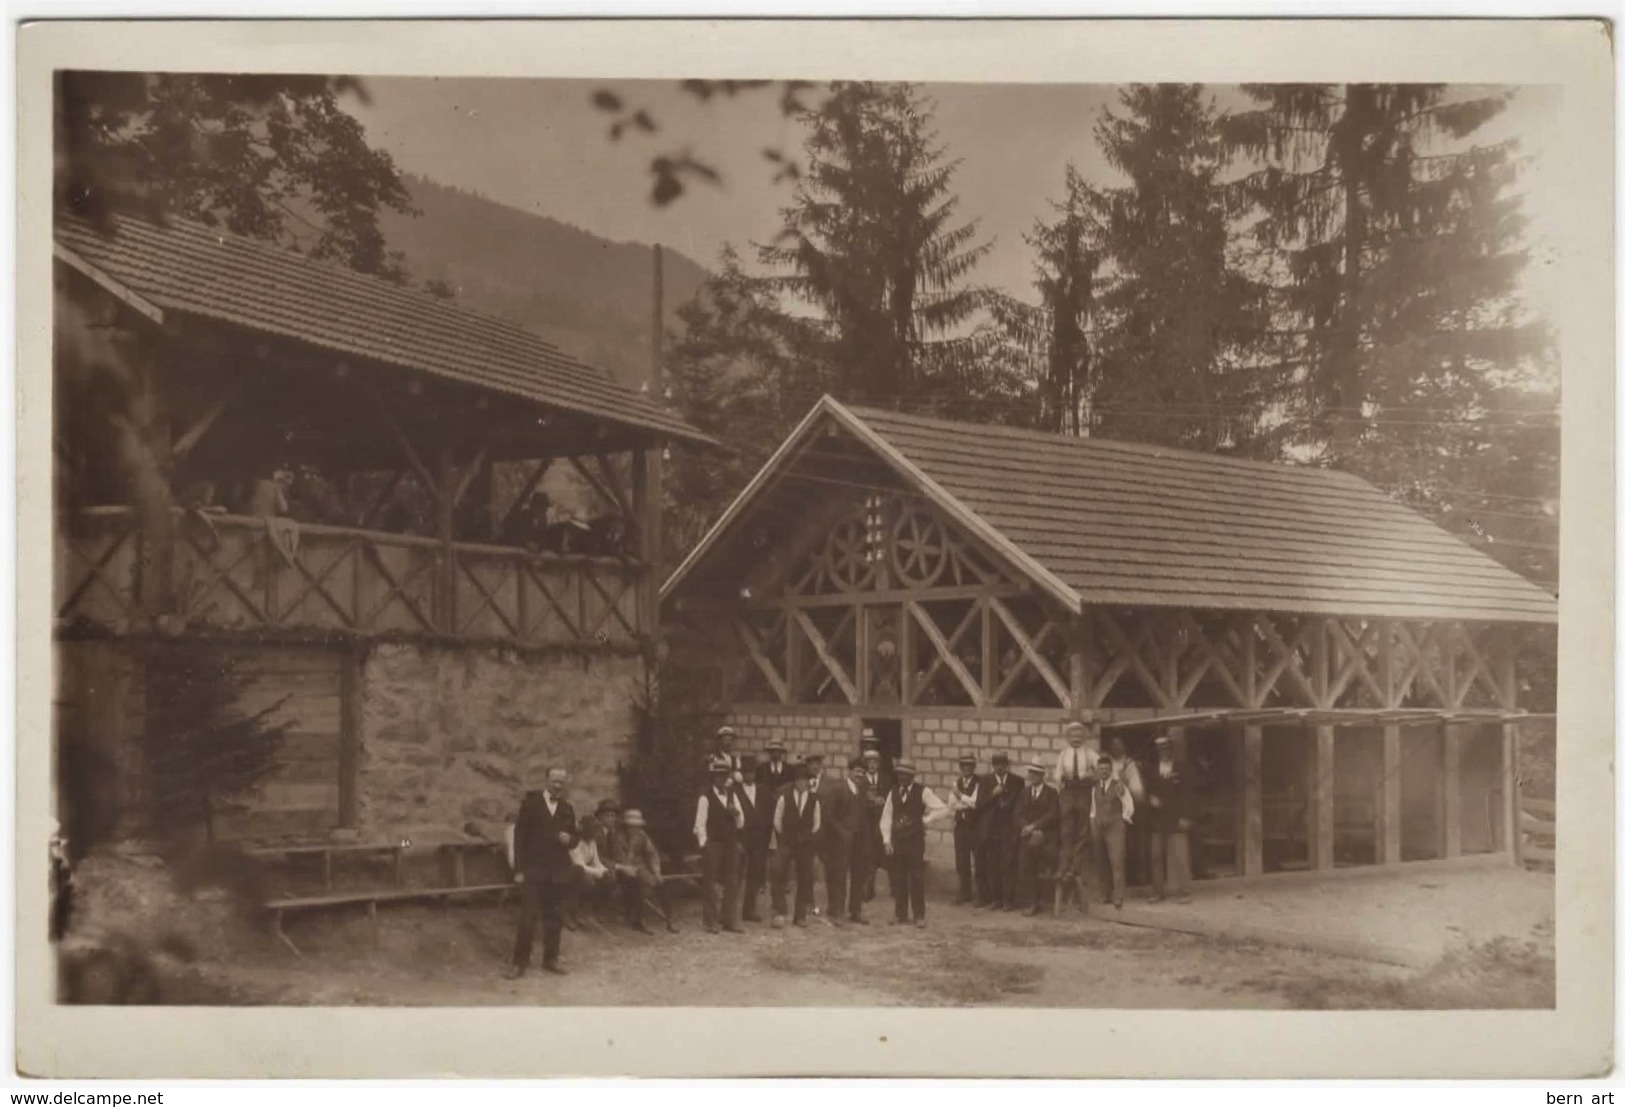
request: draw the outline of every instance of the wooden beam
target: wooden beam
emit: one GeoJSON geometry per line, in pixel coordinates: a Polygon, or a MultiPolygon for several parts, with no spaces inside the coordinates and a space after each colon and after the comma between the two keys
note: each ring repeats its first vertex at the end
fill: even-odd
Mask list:
{"type": "Polygon", "coordinates": [[[520,508],[540,483],[551,466],[553,459],[549,457],[540,459],[515,498],[496,525],[495,532],[499,537],[506,528],[515,511],[520,508]]]}
{"type": "Polygon", "coordinates": [[[1264,870],[1264,854],[1262,750],[1263,728],[1258,726],[1247,726],[1242,729],[1242,832],[1240,838],[1240,861],[1242,874],[1248,876],[1261,875],[1264,870]]]}
{"type": "MultiPolygon", "coordinates": [[[[945,639],[929,614],[913,601],[908,601],[905,606],[909,616],[913,618],[931,641],[938,652],[938,660],[949,667],[971,698],[974,706],[983,706],[985,702],[979,683],[975,681],[954,652],[953,645],[945,639]]],[[[955,643],[960,633],[956,630],[955,643]]]]}
{"type": "MultiPolygon", "coordinates": [[[[860,599],[866,604],[901,603],[913,600],[922,602],[954,600],[979,599],[991,596],[1014,598],[1030,595],[1032,590],[1020,586],[1008,585],[954,585],[923,589],[867,589],[861,592],[793,594],[762,601],[761,606],[800,607],[825,607],[850,605],[860,599]]],[[[828,529],[821,526],[817,530],[828,529]]]]}
{"type": "MultiPolygon", "coordinates": [[[[1004,625],[1022,653],[1026,664],[1032,667],[1050,687],[1063,709],[1070,710],[1073,704],[1068,687],[1038,649],[1043,640],[1053,629],[1053,623],[1047,620],[1036,641],[1031,640],[1020,623],[1006,605],[997,598],[989,597],[983,608],[989,608],[1004,625]]],[[[1018,670],[1014,668],[998,687],[995,702],[1007,692],[1018,670]]],[[[984,634],[990,639],[991,620],[984,611],[984,634]]]]}
{"type": "Polygon", "coordinates": [[[1444,728],[1443,789],[1443,856],[1448,859],[1461,856],[1462,806],[1461,781],[1461,757],[1465,736],[1464,727],[1447,723],[1444,728]]]}
{"type": "Polygon", "coordinates": [[[748,654],[760,670],[781,703],[788,704],[793,700],[789,686],[766,656],[756,635],[743,619],[735,619],[734,624],[736,632],[744,645],[748,654]]]}
{"type": "MultiPolygon", "coordinates": [[[[624,515],[637,524],[635,497],[628,494],[610,457],[602,452],[593,456],[599,472],[612,495],[614,503],[618,505],[624,515]]],[[[638,450],[637,454],[647,454],[648,450],[638,450]]]]}
{"type": "MultiPolygon", "coordinates": [[[[979,623],[981,634],[981,684],[984,700],[993,703],[999,703],[1002,691],[998,677],[1000,655],[997,649],[995,623],[990,601],[979,604],[979,623]]],[[[1010,678],[1014,678],[1016,670],[1013,666],[1010,678]]]]}
{"type": "Polygon", "coordinates": [[[1522,865],[1522,832],[1520,824],[1521,807],[1518,768],[1520,732],[1517,723],[1503,723],[1502,728],[1501,768],[1503,847],[1512,866],[1522,865]]]}
{"type": "Polygon", "coordinates": [[[638,595],[638,627],[640,633],[658,635],[660,630],[658,595],[662,533],[663,490],[659,483],[659,474],[655,463],[656,449],[640,449],[634,454],[632,499],[634,536],[639,556],[647,568],[640,580],[638,595]]]}
{"type": "MultiPolygon", "coordinates": [[[[838,659],[833,654],[821,633],[804,611],[794,611],[795,624],[799,626],[829,675],[833,677],[851,704],[859,703],[859,697],[854,683],[838,659]]],[[[849,610],[832,636],[838,638],[853,617],[853,611],[849,610]]]]}
{"type": "Polygon", "coordinates": [[[438,500],[444,493],[441,483],[431,472],[392,411],[375,390],[357,382],[356,390],[369,400],[400,448],[406,460],[420,478],[426,490],[438,500]]]}
{"type": "Polygon", "coordinates": [[[1335,728],[1328,726],[1315,726],[1313,730],[1315,742],[1311,763],[1309,838],[1311,867],[1316,870],[1323,871],[1335,868],[1334,849],[1335,825],[1335,750],[1334,746],[1335,728]]]}
{"type": "Polygon", "coordinates": [[[584,479],[605,502],[625,513],[624,507],[614,493],[603,480],[582,464],[579,458],[575,456],[569,456],[566,460],[577,473],[584,479]]]}
{"type": "Polygon", "coordinates": [[[1399,726],[1383,726],[1382,731],[1381,777],[1379,782],[1378,811],[1377,860],[1382,865],[1398,865],[1402,858],[1401,798],[1402,794],[1402,734],[1399,726]]]}
{"type": "Polygon", "coordinates": [[[1067,625],[1068,663],[1068,681],[1072,705],[1076,710],[1090,702],[1088,685],[1090,652],[1088,640],[1087,615],[1069,614],[1067,625]]]}
{"type": "Polygon", "coordinates": [[[482,445],[470,463],[463,468],[453,487],[450,506],[454,509],[458,506],[484,467],[488,456],[488,446],[482,445]]]}
{"type": "MultiPolygon", "coordinates": [[[[1119,659],[1123,660],[1135,674],[1160,707],[1171,709],[1174,705],[1158,677],[1146,664],[1136,642],[1131,642],[1112,614],[1103,610],[1097,613],[1097,618],[1115,647],[1114,651],[1119,659]]],[[[1141,626],[1142,636],[1147,628],[1142,622],[1141,626]]]]}
{"type": "Polygon", "coordinates": [[[442,446],[440,457],[440,480],[431,486],[437,490],[438,512],[437,531],[440,547],[439,600],[437,622],[442,633],[452,634],[457,631],[456,598],[458,578],[458,563],[455,545],[455,492],[457,485],[457,475],[453,448],[449,442],[442,446]]]}
{"type": "Polygon", "coordinates": [[[172,454],[177,462],[184,460],[198,443],[209,431],[223,413],[244,391],[245,385],[239,383],[211,404],[193,425],[186,430],[175,442],[172,448],[172,454]]]}

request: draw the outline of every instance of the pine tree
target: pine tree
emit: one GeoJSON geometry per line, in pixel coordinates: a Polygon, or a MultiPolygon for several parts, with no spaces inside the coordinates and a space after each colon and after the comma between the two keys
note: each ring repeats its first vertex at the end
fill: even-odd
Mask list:
{"type": "Polygon", "coordinates": [[[1280,375],[1279,367],[1258,356],[1267,318],[1263,290],[1239,270],[1230,257],[1231,229],[1221,175],[1226,163],[1213,104],[1200,85],[1131,85],[1119,93],[1117,105],[1103,109],[1094,133],[1105,159],[1128,178],[1123,186],[1089,190],[1087,199],[1105,279],[1098,295],[1097,382],[1090,407],[1094,432],[1107,436],[1198,448],[1274,454],[1266,419],[1280,375]]]}
{"type": "Polygon", "coordinates": [[[932,104],[908,85],[838,82],[818,108],[801,115],[811,132],[806,145],[807,163],[790,206],[782,212],[786,226],[774,243],[759,248],[760,260],[777,271],[776,287],[821,311],[831,347],[825,361],[835,369],[834,391],[853,402],[890,402],[937,393],[951,399],[969,388],[987,387],[973,368],[978,341],[965,330],[981,304],[981,291],[962,283],[990,247],[976,242],[977,222],[956,223],[957,201],[950,188],[957,162],[947,161],[932,131],[932,104]]]}
{"type": "Polygon", "coordinates": [[[1066,170],[1064,199],[1052,204],[1053,222],[1036,221],[1026,240],[1035,253],[1035,284],[1041,299],[1040,321],[1043,352],[1042,409],[1037,425],[1062,434],[1087,434],[1091,428],[1093,399],[1097,382],[1087,329],[1092,325],[1095,308],[1095,289],[1100,262],[1089,205],[1089,189],[1071,163],[1066,170]]]}
{"type": "Polygon", "coordinates": [[[1226,144],[1258,166],[1237,182],[1237,194],[1255,216],[1251,234],[1279,262],[1282,329],[1296,333],[1300,387],[1294,399],[1299,444],[1385,484],[1400,483],[1441,453],[1464,455],[1479,450],[1498,376],[1523,373],[1540,348],[1540,334],[1522,316],[1515,298],[1517,276],[1524,263],[1518,201],[1509,191],[1517,169],[1512,142],[1466,145],[1477,130],[1504,110],[1509,94],[1455,96],[1446,85],[1246,85],[1257,107],[1225,121],[1226,144]]]}

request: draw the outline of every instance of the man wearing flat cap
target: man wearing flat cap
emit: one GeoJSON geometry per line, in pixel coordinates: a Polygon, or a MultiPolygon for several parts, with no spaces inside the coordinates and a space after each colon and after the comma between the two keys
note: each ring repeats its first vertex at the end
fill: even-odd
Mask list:
{"type": "Polygon", "coordinates": [[[1042,764],[1035,762],[1026,767],[1027,785],[1020,793],[1015,812],[1018,847],[1017,901],[1028,904],[1027,915],[1038,915],[1042,899],[1038,875],[1053,868],[1057,854],[1056,844],[1057,830],[1060,820],[1060,801],[1055,789],[1046,784],[1047,771],[1042,764]]]}
{"type": "Polygon", "coordinates": [[[739,850],[745,818],[731,782],[731,763],[717,756],[708,764],[709,784],[696,803],[694,834],[702,855],[703,922],[707,932],[714,934],[720,929],[736,933],[743,932],[738,924],[739,850]]]}
{"type": "Polygon", "coordinates": [[[986,906],[996,910],[1014,910],[1016,898],[1016,879],[1019,857],[1015,808],[1020,797],[1021,783],[1010,771],[1008,754],[997,752],[991,757],[992,771],[984,780],[981,862],[988,875],[986,906]]]}
{"type": "Polygon", "coordinates": [[[895,910],[894,925],[907,924],[912,919],[917,928],[926,926],[924,888],[926,829],[928,825],[949,814],[947,805],[929,789],[917,781],[914,766],[906,760],[898,760],[893,768],[897,784],[886,799],[881,820],[881,833],[884,851],[890,860],[890,874],[895,910]]]}
{"type": "Polygon", "coordinates": [[[1058,829],[1059,867],[1058,878],[1063,888],[1071,889],[1083,872],[1095,761],[1099,758],[1098,735],[1091,734],[1089,726],[1073,719],[1063,725],[1066,744],[1057,754],[1053,768],[1054,781],[1059,797],[1060,812],[1058,829]]]}
{"type": "Polygon", "coordinates": [[[975,751],[967,750],[958,758],[959,773],[948,796],[948,803],[953,815],[953,832],[956,872],[960,887],[954,904],[962,905],[974,902],[988,898],[987,875],[976,862],[977,849],[980,826],[982,782],[976,771],[978,760],[975,751]]]}

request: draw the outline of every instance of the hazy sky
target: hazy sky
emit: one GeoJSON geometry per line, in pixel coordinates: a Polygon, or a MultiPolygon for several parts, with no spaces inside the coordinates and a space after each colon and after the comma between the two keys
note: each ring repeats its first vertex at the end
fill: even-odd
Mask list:
{"type": "MultiPolygon", "coordinates": [[[[774,93],[760,92],[702,106],[668,82],[369,77],[372,104],[351,106],[373,143],[390,151],[402,169],[483,194],[502,203],[562,220],[612,240],[667,243],[708,266],[728,241],[748,255],[748,242],[771,238],[791,186],[773,183],[771,166],[760,155],[764,146],[797,150],[802,133],[778,113],[774,93]],[[665,209],[650,203],[647,165],[653,154],[686,149],[723,172],[722,187],[697,186],[665,209]],[[590,94],[611,87],[632,107],[646,107],[662,126],[661,134],[609,141],[607,116],[591,107],[590,94]]],[[[994,247],[973,278],[1031,299],[1031,259],[1022,235],[1059,192],[1069,159],[1090,179],[1107,184],[1113,176],[1093,144],[1092,127],[1100,108],[1116,97],[1111,86],[927,84],[919,87],[937,103],[936,126],[940,139],[960,165],[954,179],[964,219],[975,218],[994,247]]],[[[1479,133],[1486,140],[1516,136],[1532,162],[1523,184],[1537,261],[1527,281],[1532,306],[1546,302],[1541,274],[1549,257],[1546,214],[1554,209],[1558,168],[1545,164],[1543,138],[1561,105],[1558,92],[1533,87],[1521,91],[1508,112],[1479,133]]],[[[1222,107],[1243,103],[1238,92],[1216,89],[1222,107]]]]}

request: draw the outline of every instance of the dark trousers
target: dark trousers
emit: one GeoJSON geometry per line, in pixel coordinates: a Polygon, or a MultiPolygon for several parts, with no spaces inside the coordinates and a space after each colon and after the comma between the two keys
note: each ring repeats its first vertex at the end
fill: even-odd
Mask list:
{"type": "Polygon", "coordinates": [[[1021,840],[1018,847],[1018,857],[1016,902],[1035,907],[1042,907],[1039,899],[1039,877],[1052,868],[1054,851],[1052,842],[1038,833],[1021,840]]]}
{"type": "Polygon", "coordinates": [[[1100,901],[1121,904],[1125,889],[1125,851],[1126,827],[1122,820],[1097,824],[1094,828],[1095,849],[1098,881],[1101,889],[1100,901]]]}
{"type": "Polygon", "coordinates": [[[735,928],[738,924],[739,875],[739,844],[737,840],[712,840],[708,841],[702,851],[703,922],[708,929],[719,926],[719,907],[718,896],[720,883],[720,926],[735,928]]]}
{"type": "Polygon", "coordinates": [[[1153,896],[1159,898],[1164,895],[1165,883],[1169,892],[1177,897],[1189,896],[1191,876],[1189,836],[1188,831],[1173,829],[1153,830],[1151,841],[1151,883],[1153,896]]]}
{"type": "Polygon", "coordinates": [[[865,836],[861,832],[849,840],[843,841],[832,836],[825,845],[822,859],[827,899],[828,916],[835,921],[849,914],[853,919],[861,916],[871,869],[865,836]]]}
{"type": "Polygon", "coordinates": [[[1013,836],[998,831],[994,831],[987,834],[981,845],[978,857],[979,867],[985,879],[983,902],[997,906],[1013,900],[1015,872],[1013,842],[1013,836]]]}
{"type": "Polygon", "coordinates": [[[1018,901],[1021,839],[1015,831],[1011,830],[999,839],[1000,844],[999,867],[997,878],[1000,894],[997,898],[1001,904],[1007,908],[1014,908],[1018,901]]]}
{"type": "Polygon", "coordinates": [[[968,902],[975,898],[985,899],[986,873],[979,871],[982,867],[976,862],[977,848],[976,842],[977,828],[970,818],[956,818],[953,836],[954,840],[955,862],[959,885],[958,902],[968,902]]]}
{"type": "Polygon", "coordinates": [[[815,871],[816,849],[812,843],[790,848],[781,848],[775,851],[771,877],[772,910],[775,916],[783,916],[788,913],[788,882],[793,872],[796,885],[794,908],[794,922],[805,922],[812,905],[815,871]]]}
{"type": "Polygon", "coordinates": [[[895,851],[891,859],[889,874],[894,901],[895,917],[900,921],[909,921],[911,908],[915,920],[923,921],[925,917],[925,895],[924,886],[925,864],[923,847],[895,851]]]}
{"type": "Polygon", "coordinates": [[[566,886],[542,873],[526,873],[520,887],[520,913],[512,963],[522,971],[528,968],[531,959],[537,922],[540,917],[543,935],[543,966],[556,964],[560,953],[562,929],[562,908],[566,886]]]}
{"type": "Polygon", "coordinates": [[[652,900],[670,925],[672,918],[672,908],[668,892],[663,882],[651,872],[640,871],[635,874],[617,872],[614,877],[620,889],[627,920],[635,926],[642,924],[646,899],[652,900]]]}
{"type": "Polygon", "coordinates": [[[742,917],[748,921],[758,920],[758,901],[767,880],[768,847],[764,842],[745,844],[741,850],[743,877],[742,917]]]}
{"type": "Polygon", "coordinates": [[[864,901],[872,900],[876,893],[876,878],[878,873],[887,863],[880,834],[878,816],[870,821],[865,845],[864,874],[864,901]]]}

